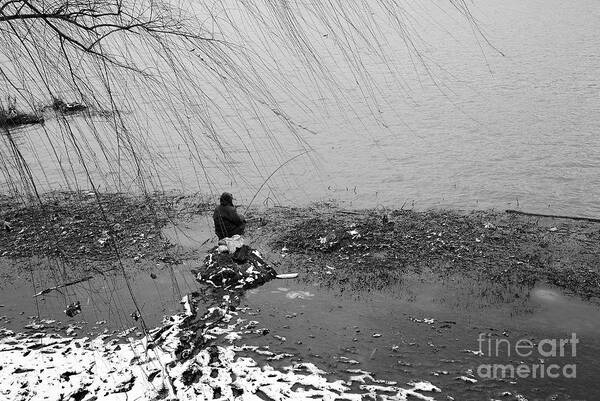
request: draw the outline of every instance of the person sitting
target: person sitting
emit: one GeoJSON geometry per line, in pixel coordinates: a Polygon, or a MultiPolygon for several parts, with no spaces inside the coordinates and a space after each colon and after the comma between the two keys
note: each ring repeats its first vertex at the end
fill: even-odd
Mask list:
{"type": "Polygon", "coordinates": [[[233,195],[225,191],[220,198],[220,205],[216,207],[213,217],[215,228],[215,233],[220,240],[226,237],[231,237],[235,235],[243,235],[245,229],[246,221],[243,215],[238,214],[236,209],[233,205],[233,195]]]}

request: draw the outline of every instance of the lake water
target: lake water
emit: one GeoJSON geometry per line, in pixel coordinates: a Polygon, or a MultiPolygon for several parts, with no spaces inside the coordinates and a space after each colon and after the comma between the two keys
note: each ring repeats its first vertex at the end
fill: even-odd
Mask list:
{"type": "MultiPolygon", "coordinates": [[[[348,68],[347,56],[334,44],[339,38],[319,24],[308,32],[325,73],[306,74],[305,66],[278,53],[276,38],[265,40],[251,24],[243,25],[238,37],[266,48],[273,77],[265,74],[265,88],[295,88],[271,94],[288,116],[284,119],[268,110],[257,110],[242,98],[221,94],[213,87],[205,89],[210,97],[215,93],[211,123],[220,143],[200,124],[192,109],[170,114],[178,105],[152,105],[152,98],[139,98],[140,106],[125,117],[137,127],[133,146],[138,147],[140,169],[118,152],[101,117],[91,119],[97,132],[89,132],[89,122],[75,116],[68,120],[88,161],[89,171],[101,190],[130,190],[140,186],[140,173],[147,178],[147,187],[219,194],[223,190],[233,190],[239,203],[248,203],[268,176],[284,162],[310,148],[310,152],[281,167],[258,194],[254,204],[300,204],[333,198],[357,207],[390,207],[515,208],[528,211],[598,217],[600,184],[600,8],[596,0],[572,2],[554,0],[498,1],[485,0],[472,3],[471,12],[488,40],[498,51],[489,46],[471,25],[450,9],[406,1],[407,29],[411,32],[425,64],[409,53],[387,21],[380,19],[378,48],[362,47],[360,37],[348,33],[351,63],[362,68],[348,68]],[[335,83],[324,81],[323,76],[334,77],[335,83]],[[284,76],[286,84],[275,85],[284,76]],[[105,148],[97,145],[99,136],[105,148]]],[[[42,189],[88,187],[75,150],[63,126],[50,118],[44,128],[26,128],[14,136],[42,189]]],[[[10,164],[8,146],[3,140],[1,157],[10,164]]],[[[228,17],[243,22],[243,16],[234,12],[228,17]]]]}

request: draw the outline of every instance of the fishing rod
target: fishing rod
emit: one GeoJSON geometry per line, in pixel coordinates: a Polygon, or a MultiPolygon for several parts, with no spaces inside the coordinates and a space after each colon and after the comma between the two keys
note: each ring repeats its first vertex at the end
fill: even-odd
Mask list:
{"type": "Polygon", "coordinates": [[[282,168],[289,163],[298,158],[310,152],[311,150],[309,149],[287,160],[277,167],[264,181],[258,189],[247,206],[244,212],[244,215],[246,215],[252,203],[263,188],[272,176],[273,176],[282,168]]]}

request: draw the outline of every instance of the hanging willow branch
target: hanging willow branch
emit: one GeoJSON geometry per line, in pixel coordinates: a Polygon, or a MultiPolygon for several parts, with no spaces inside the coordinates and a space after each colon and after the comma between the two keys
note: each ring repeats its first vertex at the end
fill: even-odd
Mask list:
{"type": "Polygon", "coordinates": [[[29,36],[37,29],[43,30],[45,34],[53,34],[60,41],[61,45],[67,44],[78,50],[101,58],[114,64],[124,66],[101,49],[101,44],[114,34],[142,35],[159,40],[169,36],[186,40],[220,41],[211,36],[211,32],[203,32],[183,17],[181,11],[171,7],[167,3],[150,1],[135,2],[118,0],[73,1],[69,0],[45,1],[13,0],[0,1],[0,29],[6,32],[11,32],[22,40],[27,41],[29,36]]]}

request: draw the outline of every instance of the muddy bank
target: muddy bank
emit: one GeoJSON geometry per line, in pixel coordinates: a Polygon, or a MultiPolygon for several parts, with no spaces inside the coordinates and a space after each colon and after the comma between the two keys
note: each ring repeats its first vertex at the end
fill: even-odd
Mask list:
{"type": "Polygon", "coordinates": [[[176,263],[178,259],[168,251],[173,246],[162,236],[162,229],[171,221],[193,211],[200,212],[207,209],[208,204],[196,198],[165,194],[141,197],[117,193],[96,195],[92,192],[48,193],[41,199],[25,204],[14,198],[6,197],[0,199],[1,210],[0,220],[3,224],[0,240],[0,256],[12,258],[50,257],[79,262],[85,265],[93,262],[97,268],[105,264],[110,264],[121,258],[139,260],[155,260],[176,263]]]}
{"type": "MultiPolygon", "coordinates": [[[[583,297],[598,301],[600,296],[600,268],[597,263],[600,258],[600,224],[592,222],[524,216],[492,211],[465,212],[441,210],[424,211],[396,210],[346,210],[327,204],[320,204],[309,208],[274,208],[254,213],[249,235],[254,241],[266,243],[274,249],[281,270],[302,271],[307,280],[344,290],[369,289],[380,289],[402,280],[406,273],[433,272],[442,278],[451,276],[455,273],[478,280],[486,280],[506,289],[514,289],[514,296],[518,296],[519,287],[531,288],[537,281],[545,281],[583,297]]],[[[507,297],[505,290],[498,296],[507,297]]]]}
{"type": "MultiPolygon", "coordinates": [[[[598,236],[598,225],[562,220],[541,220],[489,212],[478,213],[353,210],[322,204],[307,208],[273,208],[251,212],[246,239],[278,273],[300,272],[298,279],[272,281],[248,291],[238,275],[262,270],[243,265],[231,269],[232,261],[210,249],[216,243],[209,217],[212,205],[190,197],[163,195],[147,199],[114,194],[99,197],[104,209],[128,222],[98,216],[93,194],[67,194],[42,210],[5,203],[3,216],[11,227],[0,232],[3,246],[19,245],[15,267],[38,258],[68,260],[68,273],[63,266],[46,266],[60,271],[42,284],[54,285],[82,277],[81,267],[114,266],[118,263],[106,247],[131,244],[118,250],[127,271],[140,270],[130,281],[140,309],[126,300],[129,294],[120,271],[106,275],[35,298],[41,303],[24,312],[21,306],[42,288],[28,288],[22,302],[0,305],[6,318],[16,321],[15,312],[35,318],[24,330],[13,325],[12,331],[0,330],[0,350],[8,362],[0,372],[0,392],[8,399],[34,399],[48,387],[62,388],[54,399],[160,399],[164,397],[183,399],[278,399],[284,395],[299,398],[386,399],[495,399],[524,400],[565,393],[577,396],[596,392],[598,308],[587,302],[572,300],[552,288],[532,287],[534,281],[554,281],[578,294],[594,294],[596,248],[586,245],[598,236]],[[582,346],[577,360],[580,375],[577,380],[498,380],[479,377],[477,369],[482,363],[510,363],[511,355],[484,355],[476,341],[481,333],[515,342],[524,339],[563,338],[565,332],[577,331],[582,346]],[[74,300],[82,300],[82,313],[74,317],[66,317],[61,309],[74,300]],[[81,240],[91,252],[54,254],[52,246],[74,250],[81,240]],[[228,274],[190,273],[202,265],[211,273],[215,264],[227,268],[228,274]],[[55,317],[44,314],[43,305],[53,300],[58,304],[55,317]],[[132,314],[139,311],[150,324],[146,333],[132,314]],[[185,312],[173,316],[172,306],[182,300],[185,312]],[[94,311],[103,300],[115,310],[94,311]],[[60,234],[68,239],[58,242],[51,237],[60,234]],[[110,237],[100,244],[105,229],[110,237]],[[478,302],[490,301],[480,310],[478,302]]],[[[538,363],[536,354],[526,363],[538,363]]],[[[33,262],[26,267],[40,271],[33,262]]],[[[1,263],[14,260],[5,255],[1,263]]]]}
{"type": "MultiPolygon", "coordinates": [[[[433,273],[443,279],[455,275],[494,283],[499,298],[514,298],[540,280],[594,301],[600,300],[600,223],[518,215],[492,211],[467,212],[440,210],[422,211],[400,210],[345,210],[335,205],[322,203],[302,208],[278,207],[251,210],[246,238],[272,262],[278,272],[301,272],[305,280],[343,290],[380,289],[402,280],[405,274],[433,273]]],[[[183,234],[192,239],[200,235],[196,245],[175,247],[174,240],[164,235],[169,227],[177,227],[178,232],[194,218],[210,215],[213,206],[206,197],[163,194],[139,197],[122,194],[101,194],[97,196],[90,192],[48,194],[40,204],[23,206],[13,198],[1,198],[0,222],[5,221],[0,237],[0,256],[12,258],[50,257],[76,262],[77,267],[112,268],[119,259],[176,263],[186,260],[199,264],[204,255],[199,244],[212,238],[212,227],[203,227],[201,235],[193,231],[183,234]]],[[[210,219],[204,219],[202,225],[210,225],[210,219]]]]}

